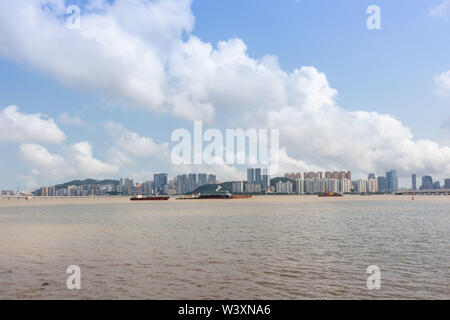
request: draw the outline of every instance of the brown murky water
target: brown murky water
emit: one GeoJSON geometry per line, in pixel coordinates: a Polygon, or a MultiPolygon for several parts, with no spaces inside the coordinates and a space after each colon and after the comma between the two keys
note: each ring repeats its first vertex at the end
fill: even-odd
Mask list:
{"type": "Polygon", "coordinates": [[[450,299],[450,197],[440,196],[419,197],[413,202],[409,197],[381,196],[368,197],[350,196],[339,199],[296,197],[258,197],[247,200],[174,201],[162,202],[132,203],[125,200],[106,200],[0,201],[0,299],[374,299],[450,299]],[[81,269],[81,291],[73,291],[66,289],[66,267],[77,264],[81,269]],[[381,290],[368,290],[366,268],[371,265],[378,265],[381,269],[381,290]]]}

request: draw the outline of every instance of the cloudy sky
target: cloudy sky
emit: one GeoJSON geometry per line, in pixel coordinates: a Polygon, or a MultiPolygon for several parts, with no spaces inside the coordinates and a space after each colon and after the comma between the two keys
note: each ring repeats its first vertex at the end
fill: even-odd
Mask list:
{"type": "Polygon", "coordinates": [[[357,175],[365,176],[371,171],[379,175],[396,168],[402,178],[401,185],[409,187],[409,174],[430,174],[441,179],[450,175],[450,0],[370,0],[324,1],[308,0],[115,0],[64,1],[60,0],[0,0],[0,189],[49,185],[75,178],[117,178],[129,176],[139,181],[150,180],[154,172],[168,172],[172,176],[181,172],[215,172],[221,180],[244,179],[244,168],[229,166],[177,166],[170,161],[171,135],[176,128],[193,130],[193,120],[203,120],[206,128],[280,128],[281,171],[330,170],[352,170],[357,175]],[[369,30],[366,25],[368,6],[377,4],[381,10],[381,30],[369,30]],[[67,21],[73,22],[65,11],[71,4],[81,7],[80,29],[67,28],[67,21]]]}

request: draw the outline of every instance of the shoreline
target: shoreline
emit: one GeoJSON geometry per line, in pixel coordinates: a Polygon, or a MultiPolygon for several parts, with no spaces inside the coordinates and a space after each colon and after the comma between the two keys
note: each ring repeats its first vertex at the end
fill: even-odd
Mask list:
{"type": "MultiPolygon", "coordinates": [[[[207,204],[213,202],[223,202],[227,203],[246,202],[296,202],[300,203],[313,202],[333,202],[364,201],[385,201],[394,202],[413,201],[410,195],[372,195],[368,196],[354,195],[347,195],[340,197],[321,198],[316,195],[257,195],[247,199],[225,199],[203,200],[192,199],[186,200],[178,200],[174,197],[167,201],[157,202],[163,204],[170,205],[174,203],[203,203],[207,204]]],[[[131,204],[136,202],[130,201],[130,197],[68,197],[66,198],[63,197],[59,198],[42,198],[20,199],[14,199],[0,198],[0,207],[14,207],[52,205],[67,205],[90,204],[118,204],[127,203],[131,204]]],[[[423,202],[450,202],[450,196],[446,195],[420,195],[415,197],[414,201],[423,202]]],[[[139,204],[155,204],[155,201],[143,201],[139,204]]]]}

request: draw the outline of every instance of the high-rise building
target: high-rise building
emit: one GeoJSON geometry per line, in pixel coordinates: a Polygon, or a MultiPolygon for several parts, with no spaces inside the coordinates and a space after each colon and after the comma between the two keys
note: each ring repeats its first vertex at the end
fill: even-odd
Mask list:
{"type": "Polygon", "coordinates": [[[349,170],[346,174],[346,178],[350,180],[352,180],[352,172],[350,171],[349,170]]]}
{"type": "Polygon", "coordinates": [[[444,188],[446,189],[450,189],[450,179],[445,179],[444,182],[444,188]]]}
{"type": "Polygon", "coordinates": [[[255,169],[255,180],[254,184],[259,185],[261,185],[261,170],[262,169],[259,168],[255,169]]]}
{"type": "Polygon", "coordinates": [[[441,182],[437,181],[433,183],[433,188],[437,190],[441,189],[440,188],[440,183],[441,182]]]}
{"type": "Polygon", "coordinates": [[[236,182],[232,182],[232,193],[243,193],[244,191],[244,186],[245,182],[241,181],[234,181],[236,182]]]}
{"type": "Polygon", "coordinates": [[[160,173],[158,174],[154,174],[154,185],[155,193],[164,193],[164,186],[167,185],[168,181],[168,177],[167,173],[160,173]]]}
{"type": "Polygon", "coordinates": [[[197,187],[197,174],[190,174],[188,175],[187,188],[188,192],[194,192],[197,187]]]}
{"type": "Polygon", "coordinates": [[[368,176],[368,180],[374,179],[375,180],[376,179],[376,175],[374,173],[370,173],[368,176]]]}
{"type": "Polygon", "coordinates": [[[293,193],[293,183],[289,181],[285,182],[279,181],[276,184],[276,193],[289,194],[293,193]]]}
{"type": "Polygon", "coordinates": [[[206,174],[198,174],[198,187],[208,184],[208,175],[206,174]]]}
{"type": "Polygon", "coordinates": [[[254,184],[255,182],[255,169],[253,168],[248,168],[247,171],[247,182],[251,184],[254,184]]]}
{"type": "Polygon", "coordinates": [[[361,179],[360,179],[356,181],[356,191],[359,193],[366,193],[367,191],[367,180],[361,179]]]}
{"type": "Polygon", "coordinates": [[[374,179],[369,179],[367,182],[367,192],[371,193],[375,193],[378,192],[378,184],[377,180],[373,178],[374,179]]]}
{"type": "Polygon", "coordinates": [[[398,190],[398,178],[396,170],[392,170],[386,173],[387,182],[388,186],[387,185],[388,192],[396,192],[394,191],[398,190]]]}
{"type": "Polygon", "coordinates": [[[217,182],[216,175],[212,174],[210,174],[209,173],[208,178],[207,184],[216,184],[217,182]]]}
{"type": "Polygon", "coordinates": [[[416,174],[412,174],[412,190],[417,190],[417,178],[416,174]]]}
{"type": "Polygon", "coordinates": [[[180,194],[184,194],[188,192],[187,189],[187,175],[185,174],[181,175],[178,175],[176,179],[176,183],[177,193],[180,194]]]}
{"type": "Polygon", "coordinates": [[[304,194],[305,192],[305,187],[304,180],[300,179],[296,179],[298,180],[295,180],[295,192],[298,194],[304,194]]]}
{"type": "Polygon", "coordinates": [[[378,185],[378,191],[381,192],[388,192],[388,185],[387,178],[383,176],[379,176],[377,179],[378,185]]]}
{"type": "Polygon", "coordinates": [[[261,190],[264,191],[268,191],[270,188],[270,177],[268,169],[264,169],[262,170],[261,183],[261,190]]]}
{"type": "Polygon", "coordinates": [[[430,176],[426,175],[422,177],[422,185],[420,189],[423,190],[429,190],[434,189],[433,180],[434,179],[430,176]]]}

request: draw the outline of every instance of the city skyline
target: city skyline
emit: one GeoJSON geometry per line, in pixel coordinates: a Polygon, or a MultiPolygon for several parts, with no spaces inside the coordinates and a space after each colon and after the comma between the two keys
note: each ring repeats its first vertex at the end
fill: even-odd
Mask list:
{"type": "MultiPolygon", "coordinates": [[[[441,185],[439,180],[434,182],[432,177],[428,175],[422,176],[422,183],[419,189],[415,183],[417,178],[414,173],[411,177],[411,188],[399,188],[398,183],[398,178],[395,170],[386,171],[385,176],[378,176],[372,172],[367,175],[367,179],[353,176],[351,171],[338,171],[285,173],[284,178],[290,180],[286,182],[278,181],[274,187],[271,182],[284,176],[277,176],[271,177],[267,169],[263,168],[247,168],[247,180],[219,181],[214,173],[196,173],[182,174],[169,179],[167,173],[156,173],[153,180],[138,183],[132,178],[121,178],[114,183],[98,183],[88,182],[72,186],[69,182],[63,183],[68,187],[44,186],[34,190],[24,190],[24,194],[31,191],[38,196],[87,196],[92,195],[101,196],[117,194],[129,195],[138,194],[183,194],[190,193],[205,185],[211,185],[221,183],[231,183],[233,193],[261,193],[272,192],[276,193],[309,194],[324,192],[357,193],[393,193],[399,190],[431,190],[450,189],[450,178],[446,178],[441,185]]],[[[10,190],[1,190],[1,195],[5,196],[20,193],[19,187],[16,191],[10,190]]]]}
{"type": "Polygon", "coordinates": [[[381,30],[369,30],[366,25],[368,2],[352,0],[344,7],[332,1],[327,3],[327,11],[316,1],[260,1],[257,6],[232,0],[224,4],[202,0],[165,0],[166,7],[160,1],[110,2],[76,1],[81,8],[80,29],[67,28],[66,2],[54,1],[43,7],[34,2],[27,4],[35,19],[24,16],[24,1],[5,2],[0,5],[0,55],[0,109],[0,190],[20,186],[35,187],[83,177],[100,178],[120,176],[152,177],[154,167],[173,175],[189,171],[212,171],[229,181],[245,175],[245,168],[237,166],[177,166],[170,161],[171,133],[180,127],[192,131],[193,121],[202,119],[207,127],[223,131],[227,129],[280,129],[280,172],[286,172],[349,167],[357,176],[372,172],[382,174],[386,168],[396,168],[400,186],[409,187],[411,174],[423,175],[430,174],[442,180],[450,173],[450,85],[449,44],[443,31],[450,27],[449,14],[440,0],[404,4],[385,0],[379,0],[383,24],[381,30]],[[143,13],[134,21],[129,21],[119,14],[120,10],[143,13]],[[116,26],[99,30],[97,22],[107,20],[116,26]],[[39,31],[45,22],[48,37],[39,31]],[[425,51],[415,46],[420,42],[425,51]],[[284,19],[275,19],[273,12],[284,19]],[[157,13],[161,19],[151,19],[157,13]]]}

